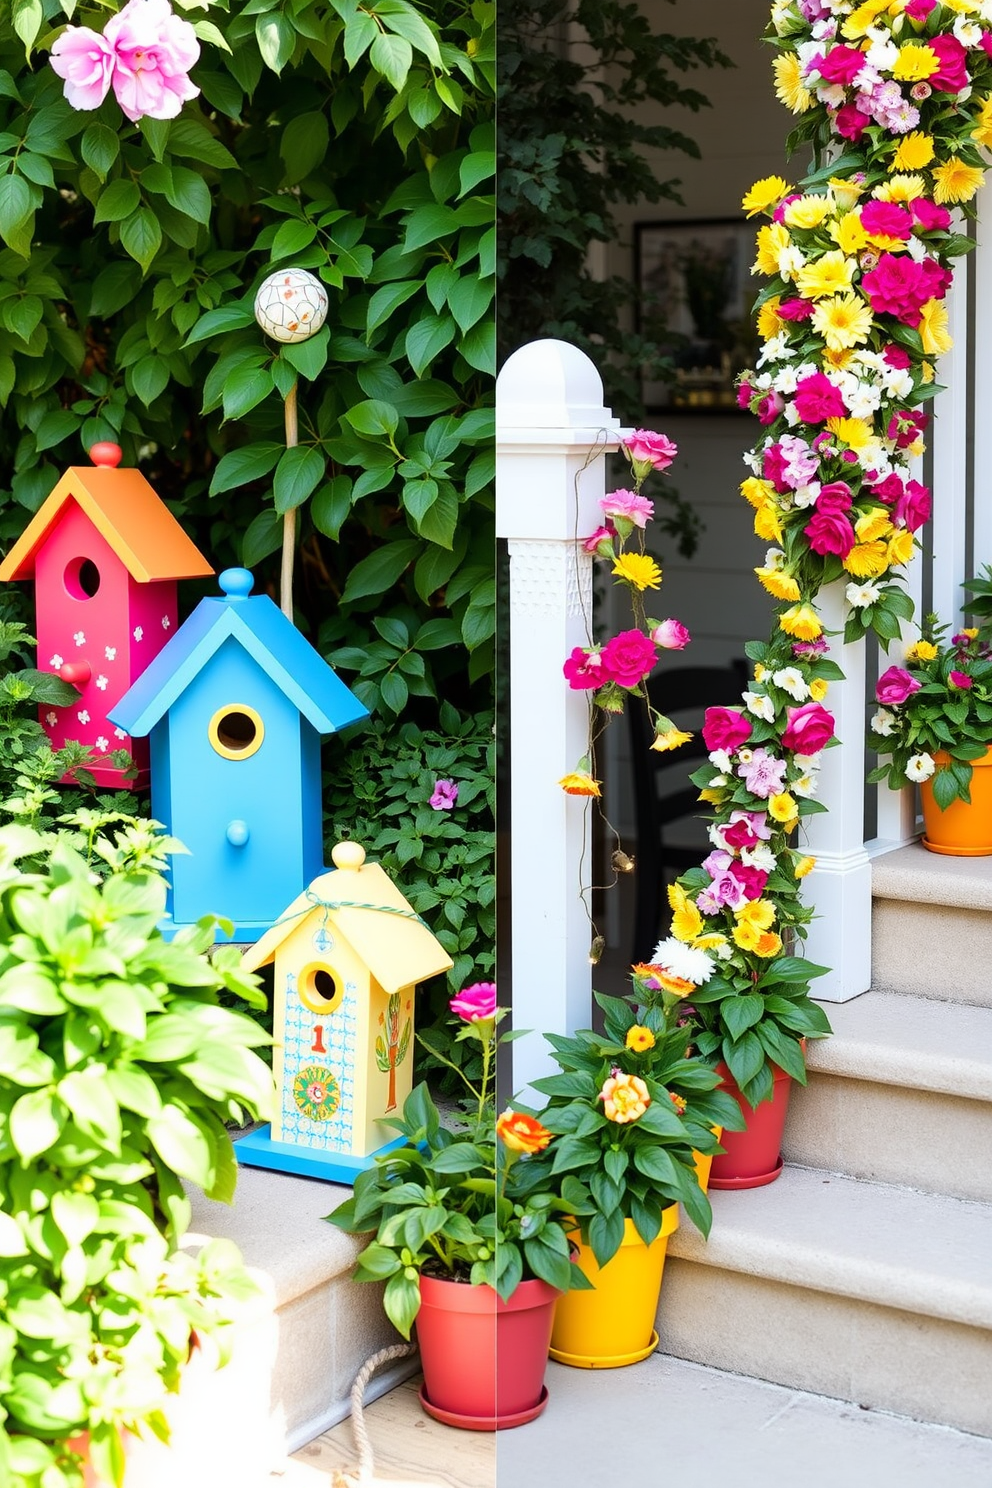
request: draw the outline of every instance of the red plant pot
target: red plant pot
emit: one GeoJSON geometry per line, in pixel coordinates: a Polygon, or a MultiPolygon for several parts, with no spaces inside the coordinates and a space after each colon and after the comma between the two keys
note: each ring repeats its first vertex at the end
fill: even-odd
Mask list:
{"type": "Polygon", "coordinates": [[[722,1085],[737,1101],[747,1122],[746,1130],[739,1132],[724,1131],[720,1140],[725,1152],[714,1157],[711,1169],[709,1185],[711,1189],[741,1189],[762,1186],[776,1181],[782,1170],[781,1146],[793,1078],[777,1066],[772,1066],[773,1092],[771,1099],[753,1108],[743,1098],[727,1066],[721,1062],[716,1067],[722,1078],[722,1085]]]}
{"type": "Polygon", "coordinates": [[[497,1430],[524,1424],[540,1414],[548,1400],[544,1380],[556,1301],[561,1293],[540,1280],[522,1281],[506,1304],[492,1288],[421,1276],[421,1303],[416,1329],[424,1375],[420,1401],[428,1413],[448,1424],[474,1430],[497,1430]]]}

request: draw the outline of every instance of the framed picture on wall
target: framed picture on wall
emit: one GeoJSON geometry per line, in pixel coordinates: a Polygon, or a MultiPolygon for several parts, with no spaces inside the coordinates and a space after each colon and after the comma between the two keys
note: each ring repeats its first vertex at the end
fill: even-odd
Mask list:
{"type": "Polygon", "coordinates": [[[661,345],[674,362],[674,381],[644,379],[644,400],[650,410],[711,411],[736,410],[735,379],[740,370],[753,365],[759,347],[751,311],[759,287],[750,272],[755,254],[755,226],[741,219],[635,223],[635,280],[639,294],[639,333],[661,345]]]}

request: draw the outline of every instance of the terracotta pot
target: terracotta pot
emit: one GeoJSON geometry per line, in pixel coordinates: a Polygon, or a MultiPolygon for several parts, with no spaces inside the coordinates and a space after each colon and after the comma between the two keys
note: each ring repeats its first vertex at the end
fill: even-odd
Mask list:
{"type": "Polygon", "coordinates": [[[641,1361],[656,1349],[659,1339],[654,1327],[669,1236],[678,1228],[679,1206],[672,1203],[663,1213],[661,1231],[649,1247],[642,1241],[631,1218],[624,1221],[624,1237],[619,1250],[602,1269],[590,1248],[576,1234],[571,1237],[578,1249],[577,1262],[596,1290],[572,1290],[562,1295],[557,1304],[549,1354],[558,1362],[584,1368],[613,1368],[641,1361]]]}
{"type": "Polygon", "coordinates": [[[448,1424],[474,1430],[504,1429],[526,1423],[542,1413],[548,1397],[544,1382],[555,1304],[561,1293],[540,1280],[522,1281],[506,1304],[491,1287],[421,1276],[421,1306],[415,1325],[425,1379],[419,1395],[426,1412],[448,1424]]]}
{"type": "Polygon", "coordinates": [[[720,1139],[725,1152],[714,1157],[710,1173],[709,1186],[714,1190],[752,1188],[771,1183],[780,1175],[782,1168],[781,1146],[792,1083],[791,1076],[777,1066],[772,1066],[774,1084],[772,1098],[753,1109],[743,1098],[727,1066],[721,1062],[716,1066],[724,1088],[737,1100],[748,1125],[742,1132],[725,1131],[720,1139]]]}
{"type": "MultiPolygon", "coordinates": [[[[992,747],[983,758],[972,761],[972,776],[970,786],[971,804],[956,798],[943,812],[933,798],[933,778],[920,784],[924,821],[923,846],[937,854],[968,857],[992,855],[992,747]]],[[[949,763],[949,756],[940,750],[935,756],[938,770],[949,763]]]]}

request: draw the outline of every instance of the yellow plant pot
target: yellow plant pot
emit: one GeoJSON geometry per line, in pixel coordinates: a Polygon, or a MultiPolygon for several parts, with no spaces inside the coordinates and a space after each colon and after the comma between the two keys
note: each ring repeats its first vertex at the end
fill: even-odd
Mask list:
{"type": "MultiPolygon", "coordinates": [[[[713,1160],[713,1154],[703,1154],[694,1150],[694,1164],[700,1188],[703,1193],[707,1193],[711,1168],[713,1160]]],[[[711,1128],[717,1143],[721,1138],[723,1130],[722,1126],[715,1126],[711,1128]]]]}
{"type": "Polygon", "coordinates": [[[603,1269],[599,1267],[591,1249],[580,1241],[577,1234],[572,1237],[578,1247],[578,1264],[596,1290],[570,1291],[558,1298],[549,1356],[558,1362],[584,1368],[611,1368],[635,1363],[647,1357],[659,1344],[654,1324],[669,1236],[678,1228],[678,1204],[672,1204],[663,1211],[661,1231],[649,1247],[643,1243],[631,1219],[625,1219],[624,1237],[619,1250],[603,1269]]]}

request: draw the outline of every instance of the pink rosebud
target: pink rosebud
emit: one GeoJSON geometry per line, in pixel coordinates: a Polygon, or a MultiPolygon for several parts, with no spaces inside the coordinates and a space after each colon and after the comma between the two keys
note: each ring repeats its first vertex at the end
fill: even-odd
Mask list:
{"type": "Polygon", "coordinates": [[[763,426],[767,426],[775,422],[785,407],[785,401],[781,393],[771,389],[762,398],[758,404],[756,411],[759,421],[763,426]]]}
{"type": "Polygon", "coordinates": [[[973,678],[967,674],[956,670],[949,671],[949,681],[955,687],[962,690],[969,690],[973,685],[973,678]]]}
{"type": "Polygon", "coordinates": [[[886,429],[886,437],[896,442],[897,447],[906,448],[924,433],[929,423],[929,416],[921,410],[898,410],[892,416],[886,429]]]}
{"type": "Polygon", "coordinates": [[[812,317],[815,308],[813,302],[800,297],[796,297],[783,301],[779,306],[777,312],[780,318],[790,321],[800,322],[812,317]]]}
{"type": "Polygon", "coordinates": [[[650,637],[653,643],[661,649],[670,650],[682,650],[689,644],[691,637],[687,628],[679,620],[668,618],[653,628],[650,633],[650,637]]]}
{"type": "Polygon", "coordinates": [[[859,141],[872,121],[870,116],[865,114],[852,102],[844,105],[839,109],[834,117],[834,128],[839,135],[855,143],[859,141]]]}
{"type": "Polygon", "coordinates": [[[911,694],[920,689],[921,682],[904,669],[896,666],[891,666],[879,677],[876,687],[876,701],[885,706],[897,706],[903,703],[911,694]]]}
{"type": "Polygon", "coordinates": [[[615,532],[609,524],[598,528],[587,538],[582,543],[583,552],[605,558],[614,556],[613,540],[615,532]]]}
{"type": "Polygon", "coordinates": [[[811,702],[795,708],[787,708],[787,726],[782,735],[781,742],[784,748],[806,755],[815,754],[824,747],[834,734],[835,722],[833,715],[819,703],[811,702]]]}
{"type": "Polygon", "coordinates": [[[736,400],[738,408],[742,410],[748,409],[750,405],[750,401],[753,395],[753,390],[751,384],[744,379],[738,386],[736,392],[736,400]]]}
{"type": "Polygon", "coordinates": [[[909,19],[919,22],[925,21],[937,4],[939,0],[910,0],[906,6],[905,13],[909,19]]]}
{"type": "Polygon", "coordinates": [[[459,791],[458,785],[452,781],[439,779],[435,782],[435,787],[428,804],[435,810],[452,810],[456,803],[459,791]]]}
{"type": "Polygon", "coordinates": [[[896,525],[902,526],[912,532],[918,531],[930,518],[932,506],[931,494],[928,487],[914,480],[906,482],[904,493],[896,501],[893,512],[893,520],[896,525]]]}
{"type": "Polygon", "coordinates": [[[848,512],[852,505],[852,495],[850,486],[844,481],[837,480],[823,485],[816,499],[815,505],[818,513],[834,515],[848,512]]]}
{"type": "Polygon", "coordinates": [[[910,210],[923,232],[927,232],[947,230],[950,226],[951,216],[947,208],[937,204],[927,198],[921,197],[912,200],[909,204],[910,210]]]}
{"type": "Polygon", "coordinates": [[[634,431],[622,441],[627,450],[636,472],[640,465],[645,467],[644,474],[649,469],[664,471],[670,466],[677,454],[677,446],[666,436],[650,430],[639,429],[634,431]]]}
{"type": "Polygon", "coordinates": [[[477,1022],[484,1019],[492,1019],[496,1012],[496,983],[476,983],[464,989],[449,1001],[449,1009],[466,1022],[477,1022]]]}
{"type": "Polygon", "coordinates": [[[605,645],[601,654],[601,660],[608,679],[626,688],[636,687],[651,671],[656,661],[656,646],[641,630],[632,629],[621,633],[614,637],[605,645]]]}
{"type": "Polygon", "coordinates": [[[604,668],[602,654],[598,649],[587,650],[577,646],[563,665],[563,673],[572,690],[592,690],[604,685],[609,679],[604,668]]]}
{"type": "Polygon", "coordinates": [[[619,518],[623,522],[644,529],[654,512],[654,505],[649,499],[627,489],[619,489],[600,499],[598,503],[606,516],[615,519],[619,518]]]}
{"type": "Polygon", "coordinates": [[[726,750],[732,752],[750,738],[752,729],[750,721],[744,717],[740,711],[723,707],[711,707],[706,710],[702,730],[703,739],[709,751],[726,750]]]}

